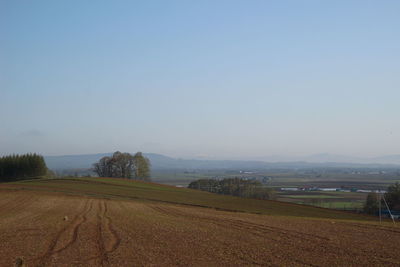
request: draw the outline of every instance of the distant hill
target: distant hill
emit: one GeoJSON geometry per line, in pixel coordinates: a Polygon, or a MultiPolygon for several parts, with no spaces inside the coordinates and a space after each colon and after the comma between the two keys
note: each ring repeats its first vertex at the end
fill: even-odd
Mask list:
{"type": "Polygon", "coordinates": [[[400,163],[400,155],[385,155],[387,156],[383,156],[374,158],[371,159],[371,162],[373,162],[385,164],[395,164],[399,165],[400,163]]]}
{"type": "Polygon", "coordinates": [[[400,165],[400,155],[388,155],[377,157],[373,157],[369,158],[365,157],[356,157],[341,155],[324,153],[320,154],[316,154],[305,157],[302,160],[309,162],[321,163],[326,162],[341,162],[350,163],[371,164],[393,164],[400,165]]]}
{"type": "MultiPolygon", "coordinates": [[[[341,162],[341,160],[345,161],[345,158],[327,154],[314,155],[303,161],[291,162],[274,162],[254,161],[232,160],[211,160],[189,159],[178,159],[159,154],[151,153],[144,153],[144,155],[150,159],[153,170],[171,169],[204,170],[220,169],[243,170],[287,169],[323,168],[400,168],[400,155],[382,157],[371,159],[365,159],[362,161],[341,162]]],[[[101,157],[113,155],[110,153],[101,153],[99,154],[71,155],[57,156],[45,156],[46,163],[49,168],[55,170],[80,169],[87,169],[91,168],[93,163],[97,162],[101,157]]]]}
{"type": "Polygon", "coordinates": [[[92,164],[98,161],[102,157],[111,155],[111,153],[104,153],[100,154],[93,154],[75,155],[53,156],[46,156],[44,157],[48,168],[55,170],[70,169],[84,169],[91,168],[92,164]]]}
{"type": "MultiPolygon", "coordinates": [[[[144,156],[149,157],[153,169],[261,169],[268,168],[268,163],[259,161],[249,161],[227,160],[207,160],[185,159],[178,159],[154,153],[144,153],[144,156]]],[[[45,156],[46,163],[49,168],[54,170],[71,169],[84,169],[91,168],[93,164],[103,157],[112,155],[112,153],[103,153],[99,154],[72,155],[58,156],[45,156]]]]}
{"type": "Polygon", "coordinates": [[[338,154],[322,153],[318,153],[320,154],[315,154],[303,156],[289,156],[275,155],[267,156],[252,158],[252,159],[260,161],[269,162],[295,162],[318,163],[325,163],[356,164],[386,164],[400,165],[400,155],[387,155],[376,157],[362,157],[343,155],[338,154]]]}

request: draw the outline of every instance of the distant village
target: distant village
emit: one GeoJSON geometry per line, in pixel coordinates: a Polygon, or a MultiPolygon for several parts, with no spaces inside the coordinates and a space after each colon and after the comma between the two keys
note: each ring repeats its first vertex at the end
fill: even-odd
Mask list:
{"type": "Polygon", "coordinates": [[[385,193],[388,191],[384,190],[369,190],[354,188],[349,189],[339,188],[327,188],[313,187],[309,187],[306,186],[302,187],[282,187],[281,186],[280,191],[314,191],[333,192],[350,192],[369,193],[373,192],[378,193],[385,193]]]}

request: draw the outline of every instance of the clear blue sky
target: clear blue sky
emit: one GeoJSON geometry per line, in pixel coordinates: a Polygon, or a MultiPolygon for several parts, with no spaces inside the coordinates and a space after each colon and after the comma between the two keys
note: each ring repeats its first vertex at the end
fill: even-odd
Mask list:
{"type": "Polygon", "coordinates": [[[163,1],[26,1],[2,0],[0,4],[0,154],[34,152],[51,155],[96,153],[119,150],[133,152],[140,150],[182,157],[249,158],[276,155],[302,155],[322,153],[368,156],[400,153],[400,1],[310,1],[246,1],[163,1]]]}

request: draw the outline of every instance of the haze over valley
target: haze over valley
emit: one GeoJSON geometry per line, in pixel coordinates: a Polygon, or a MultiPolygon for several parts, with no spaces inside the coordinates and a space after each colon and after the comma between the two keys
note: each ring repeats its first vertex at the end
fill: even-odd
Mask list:
{"type": "Polygon", "coordinates": [[[400,48],[400,1],[347,0],[343,1],[299,0],[206,0],[196,1],[174,0],[124,0],[114,1],[42,0],[28,1],[0,0],[0,266],[32,267],[73,266],[105,267],[119,266],[400,266],[400,48]]]}

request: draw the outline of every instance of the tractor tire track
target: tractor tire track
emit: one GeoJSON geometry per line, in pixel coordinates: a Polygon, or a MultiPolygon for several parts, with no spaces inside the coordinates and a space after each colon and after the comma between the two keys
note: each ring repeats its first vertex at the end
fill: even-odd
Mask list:
{"type": "Polygon", "coordinates": [[[101,202],[98,202],[98,207],[96,216],[97,218],[96,237],[96,241],[98,248],[98,255],[97,259],[100,266],[108,266],[109,264],[108,256],[106,251],[105,246],[103,231],[103,227],[102,223],[104,215],[104,213],[103,206],[101,202]]]}
{"type": "Polygon", "coordinates": [[[78,231],[80,227],[87,219],[87,214],[92,210],[93,204],[88,199],[84,205],[83,211],[76,215],[74,219],[68,225],[64,227],[57,233],[55,237],[51,242],[45,253],[39,258],[39,262],[36,266],[45,266],[52,256],[63,251],[68,248],[76,242],[78,235],[78,231]],[[56,248],[59,243],[62,236],[69,233],[70,233],[69,238],[65,245],[61,247],[56,249],[56,248]]]}
{"type": "Polygon", "coordinates": [[[93,206],[92,202],[89,207],[83,214],[81,217],[81,219],[72,229],[72,235],[71,235],[69,240],[65,245],[60,248],[56,250],[53,251],[56,253],[58,253],[68,248],[72,245],[77,241],[79,228],[81,227],[81,225],[87,221],[87,214],[89,214],[93,207],[93,206]]]}
{"type": "MultiPolygon", "coordinates": [[[[116,250],[119,246],[121,242],[121,239],[112,225],[112,221],[111,217],[107,214],[108,212],[108,207],[106,201],[101,201],[103,202],[99,202],[97,216],[97,226],[96,237],[98,248],[98,255],[97,259],[100,266],[109,266],[109,259],[108,254],[116,250]],[[109,238],[105,239],[107,235],[109,238]]],[[[90,260],[94,258],[88,259],[90,260]]]]}
{"type": "Polygon", "coordinates": [[[105,202],[103,202],[104,206],[104,216],[106,220],[105,225],[105,227],[107,230],[111,235],[112,239],[108,247],[110,247],[106,249],[107,253],[110,253],[116,250],[119,246],[121,242],[121,239],[114,228],[113,229],[112,221],[111,217],[107,215],[108,209],[107,203],[105,202]]]}

